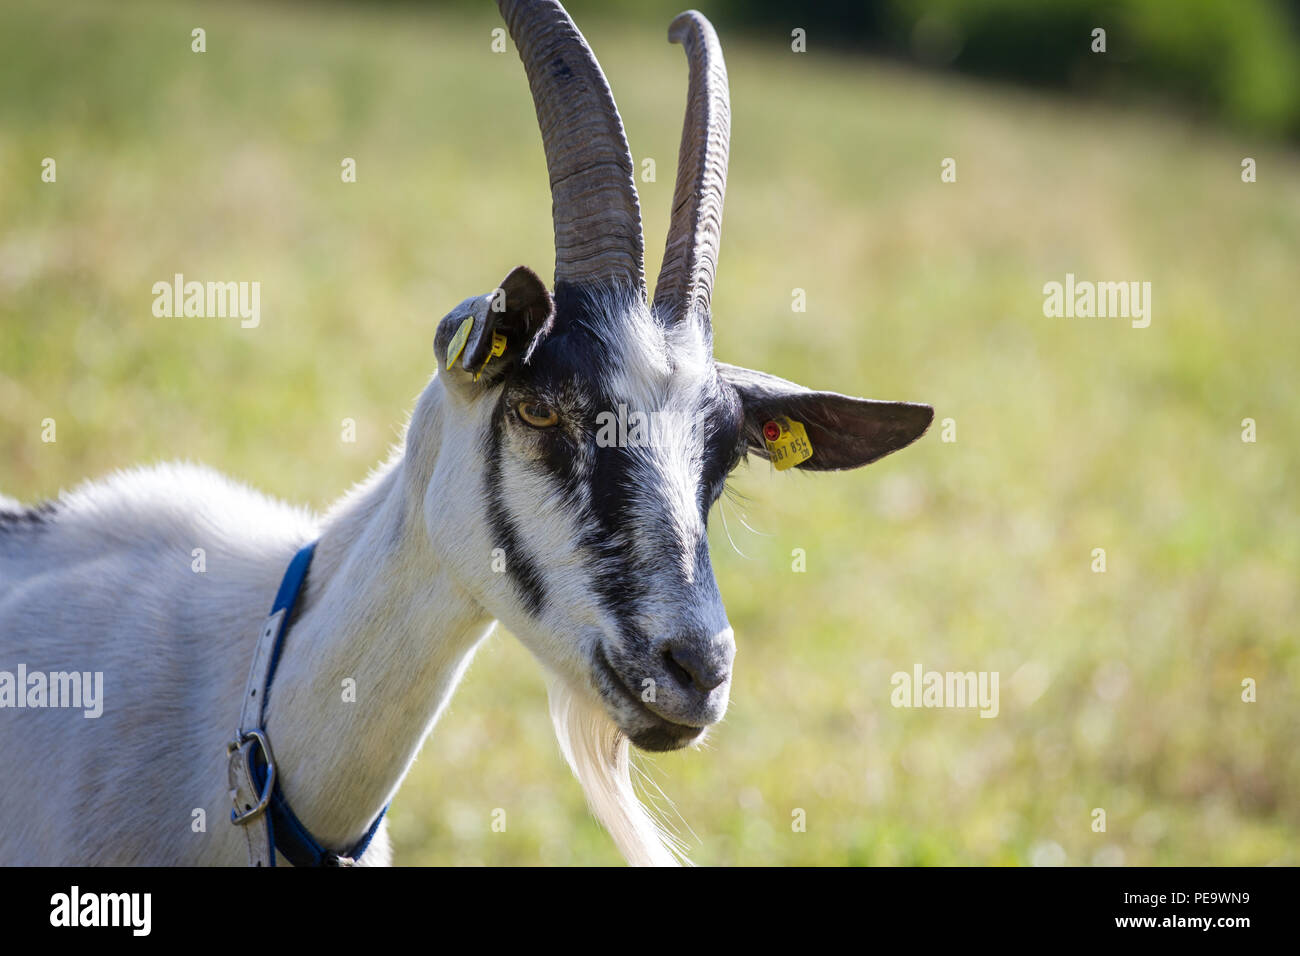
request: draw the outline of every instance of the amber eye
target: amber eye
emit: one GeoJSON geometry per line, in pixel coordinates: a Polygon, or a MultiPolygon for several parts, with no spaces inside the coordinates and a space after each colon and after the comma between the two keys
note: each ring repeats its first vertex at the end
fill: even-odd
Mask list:
{"type": "Polygon", "coordinates": [[[548,428],[554,426],[558,423],[558,414],[552,407],[541,402],[523,401],[516,406],[517,415],[527,424],[536,428],[548,428]]]}

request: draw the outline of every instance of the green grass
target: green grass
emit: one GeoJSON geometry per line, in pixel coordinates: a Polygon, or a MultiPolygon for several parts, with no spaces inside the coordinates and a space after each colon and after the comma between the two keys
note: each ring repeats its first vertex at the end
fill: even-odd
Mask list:
{"type": "MultiPolygon", "coordinates": [[[[1300,165],[1295,154],[1153,113],[1109,109],[901,71],[867,61],[724,39],[734,102],[732,165],[715,305],[716,355],[825,389],[931,403],[958,427],[857,473],[773,475],[764,463],[740,471],[731,484],[748,502],[723,506],[736,554],[714,513],[714,562],[740,645],[731,711],[704,748],[646,762],[693,831],[692,856],[706,864],[1014,863],[1247,864],[1299,861],[1300,648],[1296,264],[1300,251],[1300,165]],[[1000,672],[1001,714],[891,708],[889,675],[914,665],[1000,672]],[[1153,324],[1139,331],[1120,319],[1044,319],[1041,286],[1065,276],[1153,283],[1153,324]],[[1259,183],[1240,182],[1241,157],[1258,160],[1259,183]],[[958,183],[939,182],[941,158],[957,158],[958,183]],[[1107,809],[1107,833],[1091,832],[1091,808],[1107,809]],[[1240,441],[1242,418],[1257,420],[1259,442],[1240,441]],[[1258,703],[1240,702],[1244,677],[1258,681],[1258,703]],[[791,549],[806,549],[807,573],[791,572],[791,549]],[[792,289],[807,290],[808,312],[791,312],[792,289]],[[1108,572],[1090,572],[1095,547],[1106,548],[1108,572]],[[807,811],[807,833],[791,832],[793,809],[807,811]]],[[[198,459],[284,498],[323,507],[380,459],[431,372],[434,322],[462,297],[486,291],[521,261],[549,276],[552,260],[545,161],[518,57],[490,53],[491,4],[477,20],[404,7],[72,3],[0,3],[0,490],[34,500],[115,468],[162,459],[198,459]],[[243,331],[234,320],[153,318],[151,285],[177,273],[262,282],[262,327],[243,331]],[[339,183],[341,157],[357,158],[359,183],[339,183]],[[39,182],[43,157],[58,160],[58,184],[39,182]],[[189,52],[192,27],[206,27],[208,53],[189,52]],[[356,419],[357,443],[340,443],[341,419],[356,419]],[[57,443],[39,440],[45,417],[57,420],[57,443]]],[[[399,863],[611,863],[619,858],[589,815],[552,739],[538,668],[507,633],[488,641],[392,809],[399,863]],[[508,831],[492,832],[492,809],[507,809],[508,831]]],[[[640,184],[652,276],[661,255],[686,86],[682,52],[664,42],[664,23],[584,23],[614,87],[637,160],[656,158],[659,181],[640,184]]]]}

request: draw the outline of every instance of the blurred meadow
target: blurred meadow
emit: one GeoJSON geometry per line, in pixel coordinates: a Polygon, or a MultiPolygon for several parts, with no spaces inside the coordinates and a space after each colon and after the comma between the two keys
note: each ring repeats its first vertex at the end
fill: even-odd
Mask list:
{"type": "MultiPolygon", "coordinates": [[[[1300,864],[1300,588],[1300,406],[1295,397],[1299,347],[1300,159],[1293,147],[1142,102],[1129,106],[934,73],[819,46],[792,54],[788,25],[733,35],[719,25],[731,79],[734,139],[714,307],[716,356],[823,389],[934,404],[937,423],[917,445],[860,471],[836,475],[776,474],[762,461],[740,469],[710,523],[715,565],[740,646],[730,712],[701,749],[641,759],[699,864],[1300,864]],[[1000,672],[1000,714],[891,707],[891,674],[924,669],[1000,672]],[[1045,318],[1042,286],[1078,279],[1152,282],[1151,327],[1116,318],[1045,318]],[[1242,183],[1242,158],[1257,160],[1258,183],[1242,183]],[[957,182],[939,181],[943,158],[956,159],[957,182]],[[1256,420],[1258,442],[1242,442],[1242,419],[1256,420]],[[1258,702],[1241,701],[1243,679],[1257,681],[1258,702]],[[1106,549],[1106,573],[1092,572],[1094,548],[1106,549]],[[1095,807],[1107,810],[1106,833],[1092,831],[1095,807]],[[794,809],[806,811],[807,832],[791,832],[794,809]],[[794,289],[806,290],[807,312],[792,311],[794,289]]],[[[35,501],[122,466],[171,459],[199,460],[268,492],[321,510],[383,458],[433,369],[433,323],[463,297],[488,291],[519,262],[550,278],[553,258],[545,159],[517,53],[490,51],[496,6],[0,2],[0,493],[35,501]],[[152,284],[180,272],[188,278],[261,281],[261,326],[242,330],[237,319],[154,318],[152,284]],[[357,183],[340,183],[342,158],[357,159],[357,183]],[[190,30],[205,28],[207,53],[191,53],[190,30]],[[57,160],[57,183],[41,182],[42,158],[57,160]],[[57,420],[57,443],[41,442],[44,418],[57,420]],[[356,443],[340,441],[342,419],[356,420],[356,443]]],[[[398,864],[610,864],[620,859],[590,815],[553,739],[539,668],[507,632],[488,639],[391,810],[398,864]],[[492,809],[507,809],[508,832],[492,832],[492,809]]],[[[656,160],[656,182],[639,182],[650,276],[657,274],[670,209],[687,67],[658,12],[602,18],[589,3],[574,12],[609,76],[637,162],[656,160]]]]}

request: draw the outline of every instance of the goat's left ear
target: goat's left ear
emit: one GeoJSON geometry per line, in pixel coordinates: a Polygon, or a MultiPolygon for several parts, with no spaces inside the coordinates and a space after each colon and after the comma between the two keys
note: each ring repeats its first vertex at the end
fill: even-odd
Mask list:
{"type": "Polygon", "coordinates": [[[513,269],[492,293],[465,300],[440,321],[435,337],[434,348],[440,371],[455,388],[472,389],[496,384],[511,365],[526,359],[552,326],[554,315],[553,299],[540,278],[528,267],[520,266],[513,269]],[[494,342],[500,350],[494,352],[494,342]]]}
{"type": "Polygon", "coordinates": [[[837,470],[861,467],[906,446],[921,436],[932,422],[934,412],[932,406],[912,403],[880,401],[848,397],[837,393],[813,391],[772,375],[719,362],[717,368],[721,380],[735,388],[742,402],[744,417],[743,431],[751,454],[769,458],[763,428],[770,422],[783,418],[803,424],[812,452],[811,456],[796,466],[808,470],[837,470]]]}

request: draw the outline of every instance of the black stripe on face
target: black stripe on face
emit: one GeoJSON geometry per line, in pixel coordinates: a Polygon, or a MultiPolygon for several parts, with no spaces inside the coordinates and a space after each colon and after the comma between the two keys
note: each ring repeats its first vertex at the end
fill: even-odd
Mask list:
{"type": "Polygon", "coordinates": [[[488,524],[495,546],[503,549],[506,557],[506,573],[515,584],[526,613],[533,617],[539,616],[545,608],[546,599],[540,567],[533,554],[524,548],[520,541],[518,530],[506,507],[502,485],[502,454],[503,404],[499,402],[488,430],[485,451],[487,466],[485,473],[485,489],[488,524]]]}
{"type": "Polygon", "coordinates": [[[593,471],[587,479],[589,510],[581,545],[593,556],[590,562],[592,585],[605,609],[618,623],[630,647],[644,648],[650,641],[636,623],[636,609],[647,594],[653,567],[639,566],[646,543],[644,528],[637,528],[631,505],[636,491],[632,451],[619,447],[597,448],[593,471]],[[639,556],[637,561],[631,560],[634,553],[639,556]]]}
{"type": "MultiPolygon", "coordinates": [[[[701,533],[693,546],[682,541],[667,515],[655,517],[672,506],[654,488],[655,457],[643,458],[641,449],[611,447],[595,449],[595,463],[587,482],[590,519],[582,544],[592,553],[592,581],[605,609],[620,623],[630,649],[645,649],[650,639],[637,625],[637,612],[655,587],[696,587],[702,582],[701,573],[711,577],[707,535],[701,533]],[[696,571],[690,584],[683,569],[683,549],[688,547],[696,571]]],[[[675,439],[688,444],[699,441],[701,454],[699,474],[693,475],[702,526],[707,522],[708,510],[721,493],[727,475],[736,462],[741,413],[736,397],[716,388],[707,394],[686,424],[704,435],[679,435],[675,439]]],[[[617,402],[606,396],[603,407],[615,407],[617,402]]]]}
{"type": "Polygon", "coordinates": [[[698,502],[706,525],[709,510],[722,494],[727,477],[743,456],[744,450],[741,440],[743,413],[738,394],[715,379],[715,388],[700,413],[704,430],[701,479],[698,488],[698,502]]]}
{"type": "Polygon", "coordinates": [[[570,424],[565,436],[546,440],[549,451],[538,460],[573,515],[579,534],[578,546],[585,552],[588,581],[603,610],[618,623],[628,645],[649,644],[635,622],[636,613],[646,596],[653,571],[644,558],[649,528],[639,527],[633,511],[634,498],[641,493],[634,468],[636,449],[597,446],[598,414],[617,409],[621,399],[611,394],[606,383],[619,358],[605,337],[603,317],[596,315],[587,291],[561,284],[556,291],[557,310],[556,333],[544,340],[508,390],[513,399],[529,392],[545,397],[570,424]]]}
{"type": "MultiPolygon", "coordinates": [[[[621,357],[610,341],[610,318],[596,311],[601,305],[585,288],[557,284],[555,330],[511,376],[496,410],[489,452],[489,498],[497,503],[490,512],[494,533],[512,557],[523,546],[499,496],[500,459],[505,441],[503,415],[511,415],[518,400],[534,396],[554,405],[569,428],[543,440],[533,461],[559,493],[579,529],[579,545],[585,553],[588,581],[603,609],[618,623],[629,651],[648,647],[650,639],[637,624],[638,613],[665,570],[680,574],[682,545],[666,521],[654,521],[654,489],[646,486],[645,465],[638,466],[641,449],[596,446],[597,413],[616,410],[626,397],[610,394],[608,382],[621,357]]],[[[721,493],[726,475],[737,462],[741,412],[737,395],[715,377],[686,426],[702,429],[702,458],[697,493],[702,520],[721,493]]],[[[707,537],[702,536],[691,552],[697,567],[708,568],[707,537]]],[[[529,566],[512,560],[509,567],[526,574],[529,566]]],[[[541,575],[533,561],[532,568],[540,596],[541,575]]]]}

